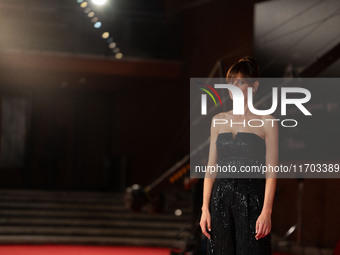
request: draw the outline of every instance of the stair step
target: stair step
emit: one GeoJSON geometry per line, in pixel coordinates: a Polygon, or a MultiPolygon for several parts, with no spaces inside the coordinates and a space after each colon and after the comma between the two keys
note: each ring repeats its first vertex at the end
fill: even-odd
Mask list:
{"type": "MultiPolygon", "coordinates": [[[[0,229],[0,235],[59,235],[63,236],[67,235],[74,236],[101,236],[124,237],[136,237],[140,236],[144,237],[165,238],[175,238],[179,236],[184,234],[183,230],[160,230],[137,228],[132,230],[119,228],[115,229],[109,228],[102,228],[88,227],[85,229],[81,227],[54,227],[52,228],[48,226],[2,226],[0,229]]],[[[185,231],[188,233],[189,229],[185,231]]]]}
{"type": "MultiPolygon", "coordinates": [[[[2,210],[2,208],[33,209],[31,208],[48,209],[52,209],[79,210],[98,211],[98,210],[107,212],[112,211],[126,213],[127,209],[122,205],[102,205],[92,204],[94,205],[86,204],[65,203],[47,202],[39,202],[35,203],[31,202],[4,201],[0,201],[0,210],[2,210]]],[[[180,208],[183,212],[188,213],[191,211],[191,208],[180,208]]],[[[168,208],[165,208],[165,211],[169,212],[172,209],[168,208]]]]}
{"type": "Polygon", "coordinates": [[[51,218],[10,218],[4,219],[6,218],[0,218],[0,223],[2,226],[7,225],[46,225],[53,226],[57,225],[72,226],[91,227],[89,226],[106,227],[128,227],[133,229],[136,228],[151,228],[168,229],[189,228],[191,227],[190,222],[186,222],[182,223],[167,221],[163,222],[157,221],[152,222],[138,221],[130,221],[124,220],[116,221],[112,221],[97,219],[92,220],[80,219],[73,219],[51,218]]]}
{"type": "Polygon", "coordinates": [[[16,196],[0,195],[0,197],[1,201],[5,202],[9,202],[14,200],[20,202],[27,202],[40,203],[52,201],[59,203],[75,203],[80,204],[84,203],[91,204],[100,204],[105,205],[120,204],[124,204],[124,198],[122,197],[114,197],[107,199],[103,199],[80,197],[64,197],[50,196],[38,197],[19,195],[21,196],[16,196]]]}
{"type": "Polygon", "coordinates": [[[31,189],[27,190],[13,189],[0,189],[0,194],[1,196],[8,195],[18,196],[23,195],[23,196],[40,197],[48,197],[52,196],[57,197],[83,197],[85,198],[89,196],[92,198],[96,197],[97,198],[104,198],[121,197],[124,192],[103,192],[87,191],[83,191],[61,190],[35,190],[31,189]]]}
{"type": "MultiPolygon", "coordinates": [[[[82,204],[84,203],[89,204],[112,205],[119,205],[124,206],[125,203],[123,195],[119,196],[105,199],[100,199],[88,197],[71,197],[73,196],[62,197],[54,195],[55,196],[47,196],[39,197],[35,196],[35,197],[27,195],[26,196],[22,195],[18,196],[6,195],[1,195],[1,192],[0,194],[0,201],[5,202],[17,201],[18,202],[44,203],[51,201],[53,201],[57,203],[69,203],[82,204]]],[[[188,206],[188,201],[174,201],[172,202],[176,204],[176,206],[188,206]]],[[[172,201],[167,201],[170,202],[172,201]]]]}
{"type": "MultiPolygon", "coordinates": [[[[0,197],[6,199],[19,198],[26,199],[49,200],[51,199],[61,201],[75,201],[73,200],[83,201],[105,203],[110,203],[113,201],[124,201],[125,192],[93,192],[89,191],[85,192],[73,191],[59,191],[51,190],[53,191],[39,190],[14,190],[0,189],[0,197]]],[[[181,198],[175,203],[181,203],[185,204],[187,199],[191,198],[191,193],[182,193],[179,195],[177,193],[165,195],[171,200],[173,198],[181,198]]]]}
{"type": "Polygon", "coordinates": [[[35,209],[17,210],[5,209],[0,209],[0,217],[4,218],[25,217],[52,217],[75,218],[85,218],[89,219],[93,218],[97,218],[113,220],[113,219],[120,220],[145,220],[162,221],[169,220],[178,222],[181,221],[190,221],[190,216],[189,214],[178,216],[173,215],[175,214],[157,214],[137,213],[133,213],[129,212],[123,213],[99,211],[84,211],[78,210],[74,211],[54,210],[49,210],[43,209],[41,210],[35,209]]]}
{"type": "Polygon", "coordinates": [[[119,211],[126,210],[123,205],[100,205],[94,204],[96,205],[83,204],[67,203],[45,202],[30,202],[10,201],[0,201],[0,208],[5,207],[10,207],[27,209],[29,208],[50,209],[59,209],[61,208],[66,209],[93,210],[91,211],[98,210],[105,210],[110,211],[108,210],[119,211]]]}

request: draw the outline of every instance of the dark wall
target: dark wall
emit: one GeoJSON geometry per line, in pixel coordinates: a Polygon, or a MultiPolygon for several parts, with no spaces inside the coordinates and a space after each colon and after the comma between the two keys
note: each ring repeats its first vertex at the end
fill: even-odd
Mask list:
{"type": "Polygon", "coordinates": [[[188,77],[207,77],[218,59],[224,57],[222,75],[226,75],[227,67],[240,58],[244,56],[252,53],[253,33],[253,1],[212,1],[207,3],[196,6],[184,8],[180,13],[180,17],[182,26],[181,33],[182,41],[182,57],[186,64],[186,69],[188,77]],[[225,57],[227,55],[230,57],[225,57]]]}
{"type": "MultiPolygon", "coordinates": [[[[338,201],[339,183],[339,179],[306,179],[302,181],[303,186],[301,204],[302,211],[301,212],[301,240],[303,244],[310,245],[315,245],[322,247],[335,248],[340,235],[339,229],[340,221],[338,216],[340,212],[340,205],[338,201]]],[[[297,224],[298,220],[299,186],[300,182],[295,179],[279,179],[278,181],[272,216],[272,230],[281,236],[285,235],[289,228],[297,224]]],[[[287,239],[291,241],[296,241],[298,237],[296,229],[287,239]]]]}
{"type": "Polygon", "coordinates": [[[147,185],[180,159],[188,150],[185,139],[179,131],[185,123],[184,119],[188,112],[182,109],[184,100],[181,93],[175,93],[178,88],[178,81],[165,82],[160,80],[155,86],[150,88],[150,84],[141,82],[134,89],[117,92],[106,89],[91,89],[45,88],[33,89],[21,88],[24,92],[16,92],[11,89],[2,89],[1,98],[16,97],[23,97],[28,100],[31,108],[30,114],[26,116],[30,123],[27,127],[26,146],[26,158],[23,166],[2,165],[2,177],[0,183],[2,188],[24,187],[53,189],[110,190],[118,190],[135,183],[147,185]]]}

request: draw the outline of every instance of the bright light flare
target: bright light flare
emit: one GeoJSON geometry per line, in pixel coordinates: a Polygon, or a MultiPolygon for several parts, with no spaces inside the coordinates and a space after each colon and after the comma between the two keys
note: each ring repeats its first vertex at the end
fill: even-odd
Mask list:
{"type": "Polygon", "coordinates": [[[102,5],[106,3],[108,1],[106,0],[92,0],[93,3],[97,5],[102,5]]]}

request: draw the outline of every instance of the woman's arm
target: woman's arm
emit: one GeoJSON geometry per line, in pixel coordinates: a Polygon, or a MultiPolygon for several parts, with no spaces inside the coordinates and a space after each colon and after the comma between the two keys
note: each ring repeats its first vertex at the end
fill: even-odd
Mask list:
{"type": "MultiPolygon", "coordinates": [[[[210,217],[209,206],[212,189],[215,179],[215,173],[210,175],[207,171],[205,176],[206,176],[204,180],[203,192],[202,215],[201,219],[200,224],[203,234],[207,236],[210,240],[210,235],[207,231],[207,227],[210,232],[211,230],[211,222],[210,217]]],[[[213,125],[214,121],[216,114],[212,120],[210,131],[210,140],[209,157],[207,166],[216,166],[217,160],[216,140],[219,132],[218,128],[213,125]]]]}
{"type": "MultiPolygon", "coordinates": [[[[257,239],[261,238],[269,234],[271,230],[271,216],[276,187],[277,179],[275,173],[268,173],[267,171],[266,176],[265,194],[263,206],[261,214],[258,219],[256,223],[256,231],[257,233],[255,237],[257,239]]],[[[269,169],[269,165],[273,167],[278,165],[278,149],[279,145],[278,136],[278,125],[276,121],[268,121],[264,127],[265,129],[266,154],[266,163],[267,169],[269,169]]],[[[275,118],[270,115],[265,118],[273,119],[275,118]]]]}
{"type": "MultiPolygon", "coordinates": [[[[217,128],[213,126],[213,122],[216,117],[215,116],[212,120],[211,124],[210,133],[210,138],[209,157],[207,166],[216,166],[217,161],[217,157],[216,142],[219,131],[217,128]]],[[[215,174],[209,174],[207,171],[204,179],[203,196],[202,210],[205,209],[209,209],[210,198],[213,185],[213,184],[215,180],[215,174]]]]}

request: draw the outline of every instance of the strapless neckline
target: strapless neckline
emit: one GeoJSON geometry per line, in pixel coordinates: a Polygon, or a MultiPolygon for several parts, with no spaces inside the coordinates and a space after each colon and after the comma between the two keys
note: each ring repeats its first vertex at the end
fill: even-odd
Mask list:
{"type": "Polygon", "coordinates": [[[235,139],[232,132],[221,132],[223,133],[219,133],[218,136],[224,134],[232,135],[231,136],[232,140],[235,141],[236,141],[237,138],[239,134],[246,134],[253,135],[258,138],[264,142],[265,142],[265,139],[264,139],[258,135],[254,133],[248,132],[237,132],[235,136],[235,139]]]}

